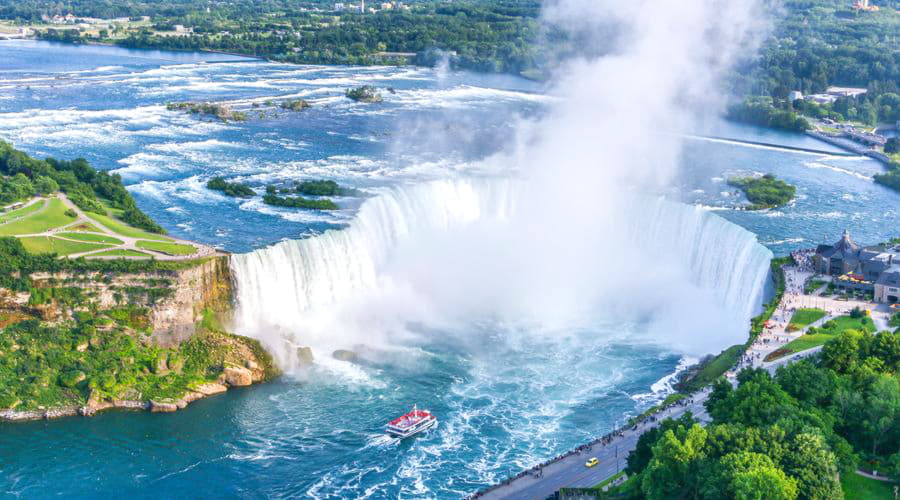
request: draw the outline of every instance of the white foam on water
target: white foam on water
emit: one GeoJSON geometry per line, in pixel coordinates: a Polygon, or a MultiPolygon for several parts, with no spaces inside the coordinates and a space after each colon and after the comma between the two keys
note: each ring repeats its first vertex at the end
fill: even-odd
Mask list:
{"type": "Polygon", "coordinates": [[[855,177],[862,180],[873,181],[873,177],[848,169],[834,166],[819,162],[804,162],[803,165],[808,168],[813,169],[827,169],[836,172],[855,177]]]}

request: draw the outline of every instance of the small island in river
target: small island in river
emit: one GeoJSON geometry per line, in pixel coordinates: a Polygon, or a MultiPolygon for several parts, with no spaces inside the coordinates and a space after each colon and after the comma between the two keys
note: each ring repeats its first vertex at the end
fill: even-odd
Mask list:
{"type": "Polygon", "coordinates": [[[769,174],[766,174],[760,177],[734,177],[727,180],[728,184],[732,186],[740,188],[745,194],[751,204],[745,208],[748,210],[759,210],[783,206],[790,202],[794,197],[796,192],[796,187],[769,174]]]}

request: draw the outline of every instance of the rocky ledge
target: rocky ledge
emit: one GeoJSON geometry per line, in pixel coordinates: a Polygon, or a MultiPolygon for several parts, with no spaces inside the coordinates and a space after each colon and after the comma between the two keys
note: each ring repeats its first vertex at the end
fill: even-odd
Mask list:
{"type": "Polygon", "coordinates": [[[271,375],[255,361],[247,360],[244,366],[226,366],[216,381],[197,385],[177,399],[168,398],[158,399],[142,399],[141,394],[134,391],[130,394],[125,394],[122,399],[105,399],[98,397],[96,392],[92,393],[86,404],[82,406],[73,405],[47,409],[27,410],[0,410],[0,421],[22,421],[50,419],[73,416],[93,416],[102,411],[114,409],[142,410],[159,413],[172,412],[185,408],[194,401],[226,392],[229,388],[247,386],[268,380],[271,375]]]}

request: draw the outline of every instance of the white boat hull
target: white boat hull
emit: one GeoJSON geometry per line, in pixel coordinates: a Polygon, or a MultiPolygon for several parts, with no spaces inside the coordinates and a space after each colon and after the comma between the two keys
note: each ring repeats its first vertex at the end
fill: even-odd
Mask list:
{"type": "Polygon", "coordinates": [[[407,438],[420,433],[437,426],[437,418],[432,418],[427,420],[426,420],[421,423],[406,429],[401,430],[390,426],[386,427],[387,433],[394,437],[402,439],[407,438]]]}

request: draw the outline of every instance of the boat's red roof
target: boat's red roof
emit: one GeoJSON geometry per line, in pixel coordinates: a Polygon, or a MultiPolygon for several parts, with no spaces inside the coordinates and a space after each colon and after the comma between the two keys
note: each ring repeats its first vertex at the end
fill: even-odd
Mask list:
{"type": "Polygon", "coordinates": [[[421,410],[413,410],[389,422],[389,425],[393,426],[404,427],[415,423],[424,418],[430,417],[432,416],[429,412],[421,410]]]}

